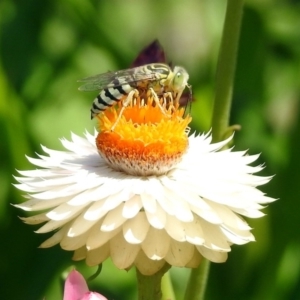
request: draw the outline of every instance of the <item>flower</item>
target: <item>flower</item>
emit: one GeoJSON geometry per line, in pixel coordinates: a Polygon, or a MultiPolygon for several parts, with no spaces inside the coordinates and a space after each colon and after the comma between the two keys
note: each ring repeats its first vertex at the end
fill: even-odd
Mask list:
{"type": "Polygon", "coordinates": [[[37,224],[46,223],[36,232],[41,233],[56,231],[52,237],[42,243],[40,247],[45,248],[59,244],[65,250],[75,251],[72,259],[79,260],[86,259],[86,263],[91,266],[98,265],[109,257],[119,269],[128,269],[135,265],[143,275],[153,275],[167,263],[179,267],[197,267],[203,257],[215,262],[225,262],[232,244],[241,245],[255,240],[250,228],[241,216],[256,218],[263,216],[262,205],[275,201],[256,188],[270,181],[271,177],[253,175],[262,170],[264,166],[249,166],[257,159],[259,155],[247,155],[245,151],[234,152],[230,149],[221,150],[232,138],[213,144],[210,133],[198,135],[193,134],[188,137],[190,117],[184,115],[184,109],[165,101],[158,105],[153,104],[150,97],[145,103],[138,98],[121,113],[122,107],[108,109],[98,116],[100,133],[86,134],[84,139],[72,133],[72,140],[60,140],[67,151],[54,151],[42,146],[46,156],[40,154],[38,159],[28,157],[28,160],[39,169],[28,171],[19,171],[21,177],[15,177],[19,183],[16,187],[28,193],[26,202],[16,205],[23,210],[42,213],[22,219],[29,224],[37,224]]]}
{"type": "Polygon", "coordinates": [[[72,270],[69,274],[65,282],[64,289],[64,295],[63,300],[106,300],[108,299],[98,293],[89,291],[87,284],[84,278],[78,271],[74,270],[72,270]]]}

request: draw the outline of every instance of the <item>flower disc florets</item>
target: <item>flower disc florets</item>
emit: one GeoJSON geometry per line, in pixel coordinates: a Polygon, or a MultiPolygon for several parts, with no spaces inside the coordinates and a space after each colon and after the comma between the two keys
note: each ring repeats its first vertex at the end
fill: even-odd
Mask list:
{"type": "Polygon", "coordinates": [[[191,120],[189,116],[183,118],[184,109],[178,107],[178,104],[168,103],[168,105],[161,100],[161,106],[154,102],[152,98],[148,98],[146,102],[137,97],[122,112],[123,107],[112,107],[97,116],[99,122],[100,132],[97,137],[96,144],[99,152],[109,165],[111,165],[114,169],[126,172],[128,174],[143,176],[156,175],[164,174],[180,161],[188,146],[188,134],[189,130],[188,125],[191,120]],[[117,120],[121,113],[122,114],[119,120],[117,120]],[[110,129],[114,126],[113,130],[110,129]]]}

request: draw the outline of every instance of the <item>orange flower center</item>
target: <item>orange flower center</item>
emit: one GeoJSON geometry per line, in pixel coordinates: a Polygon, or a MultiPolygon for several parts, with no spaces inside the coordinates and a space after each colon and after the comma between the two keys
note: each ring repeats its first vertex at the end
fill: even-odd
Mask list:
{"type": "Polygon", "coordinates": [[[160,101],[160,105],[154,102],[152,97],[147,98],[146,102],[142,100],[138,96],[126,107],[115,105],[96,116],[99,122],[99,133],[96,139],[96,144],[99,152],[109,165],[116,169],[129,174],[144,176],[164,174],[178,163],[188,147],[188,137],[189,129],[188,125],[191,120],[190,116],[184,117],[184,108],[179,108],[179,105],[171,102],[160,101]]]}

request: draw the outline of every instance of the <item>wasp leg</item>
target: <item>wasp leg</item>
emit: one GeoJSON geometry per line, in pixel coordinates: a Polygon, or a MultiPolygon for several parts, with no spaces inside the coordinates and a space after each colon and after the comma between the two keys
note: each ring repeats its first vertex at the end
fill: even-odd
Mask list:
{"type": "Polygon", "coordinates": [[[173,113],[174,111],[175,102],[174,101],[173,94],[170,92],[165,92],[163,95],[164,102],[164,106],[166,109],[167,110],[173,113]]]}
{"type": "Polygon", "coordinates": [[[130,91],[127,97],[122,103],[122,107],[116,121],[115,122],[111,128],[111,131],[114,131],[115,128],[118,122],[119,122],[122,115],[126,107],[131,103],[134,96],[137,97],[139,94],[138,90],[134,89],[135,90],[130,91]]]}
{"type": "Polygon", "coordinates": [[[164,96],[164,101],[167,102],[166,98],[167,99],[168,96],[171,102],[173,102],[173,96],[171,92],[166,92],[165,94],[164,92],[163,98],[164,96]]]}
{"type": "Polygon", "coordinates": [[[162,106],[156,93],[153,89],[154,88],[149,88],[149,90],[151,93],[156,104],[160,109],[163,114],[166,115],[165,110],[162,106]]]}
{"type": "Polygon", "coordinates": [[[163,94],[164,104],[167,109],[170,105],[170,102],[173,106],[174,102],[173,96],[171,92],[167,92],[163,94]],[[166,99],[169,98],[169,100],[166,99]]]}

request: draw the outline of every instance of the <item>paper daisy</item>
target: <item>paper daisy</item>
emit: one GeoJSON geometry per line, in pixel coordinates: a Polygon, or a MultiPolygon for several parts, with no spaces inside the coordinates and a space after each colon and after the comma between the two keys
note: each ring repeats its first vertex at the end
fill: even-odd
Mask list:
{"type": "Polygon", "coordinates": [[[44,224],[37,233],[56,232],[39,247],[46,248],[59,244],[62,249],[74,251],[74,260],[86,260],[87,265],[94,266],[99,264],[110,257],[118,268],[127,269],[135,265],[143,275],[153,275],[167,263],[179,267],[197,267],[203,257],[215,262],[225,262],[232,244],[242,245],[254,240],[251,229],[242,217],[257,218],[263,216],[262,206],[275,200],[264,195],[257,187],[268,182],[272,178],[253,175],[262,170],[263,166],[249,166],[257,159],[259,155],[248,155],[244,152],[233,152],[232,149],[221,150],[232,138],[212,145],[210,134],[190,135],[188,125],[191,120],[190,116],[184,117],[184,110],[175,105],[165,105],[163,110],[152,104],[152,100],[148,99],[147,104],[137,98],[125,111],[112,132],[110,128],[114,125],[119,113],[119,109],[111,108],[98,116],[100,130],[92,135],[86,132],[84,139],[72,133],[71,141],[64,139],[60,140],[67,151],[57,151],[42,147],[46,155],[28,159],[38,169],[29,171],[19,171],[21,177],[15,177],[19,183],[15,186],[26,193],[27,202],[15,206],[27,211],[40,213],[23,219],[26,224],[44,224]]]}

